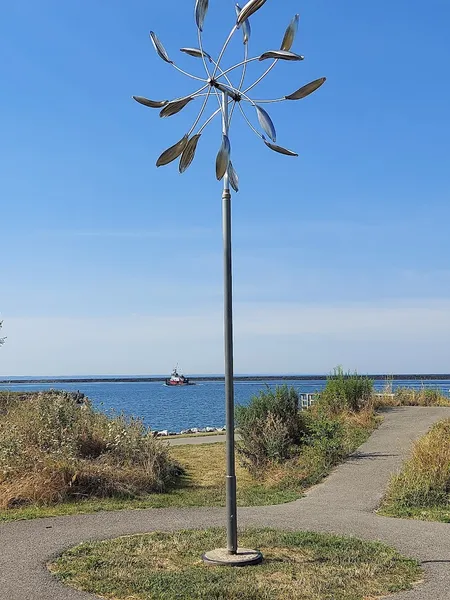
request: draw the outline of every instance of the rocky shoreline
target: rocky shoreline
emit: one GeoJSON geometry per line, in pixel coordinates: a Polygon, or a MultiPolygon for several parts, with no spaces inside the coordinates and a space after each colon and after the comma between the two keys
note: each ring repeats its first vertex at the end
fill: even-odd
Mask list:
{"type": "Polygon", "coordinates": [[[209,427],[199,428],[195,427],[183,430],[179,432],[172,432],[169,430],[165,430],[155,431],[154,434],[155,437],[179,437],[192,435],[203,434],[209,434],[216,433],[218,434],[226,432],[226,427],[225,426],[221,427],[209,427]]]}

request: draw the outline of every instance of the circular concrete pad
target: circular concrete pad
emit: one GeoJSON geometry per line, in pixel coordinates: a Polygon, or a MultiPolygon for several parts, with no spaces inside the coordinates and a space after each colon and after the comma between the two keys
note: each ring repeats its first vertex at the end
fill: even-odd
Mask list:
{"type": "Polygon", "coordinates": [[[233,566],[238,567],[254,565],[258,565],[262,562],[263,558],[262,554],[258,551],[245,548],[238,548],[237,553],[235,554],[230,554],[226,548],[220,548],[205,553],[202,557],[205,564],[215,566],[233,566]]]}

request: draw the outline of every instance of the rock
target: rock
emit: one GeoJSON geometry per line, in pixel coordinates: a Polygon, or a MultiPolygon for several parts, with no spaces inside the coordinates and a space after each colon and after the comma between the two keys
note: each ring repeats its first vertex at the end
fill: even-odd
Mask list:
{"type": "Polygon", "coordinates": [[[160,437],[164,437],[169,435],[169,431],[167,430],[160,430],[162,431],[158,431],[156,435],[160,437]]]}

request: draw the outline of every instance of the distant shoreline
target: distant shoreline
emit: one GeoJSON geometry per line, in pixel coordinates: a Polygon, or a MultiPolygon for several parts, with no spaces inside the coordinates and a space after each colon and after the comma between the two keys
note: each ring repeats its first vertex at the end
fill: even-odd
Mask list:
{"type": "MultiPolygon", "coordinates": [[[[90,383],[138,383],[165,382],[166,377],[125,377],[79,378],[69,378],[35,379],[31,378],[27,379],[6,379],[0,380],[0,385],[22,385],[45,384],[90,383]]],[[[277,381],[325,381],[329,375],[272,375],[242,376],[236,375],[233,379],[237,382],[256,381],[254,382],[277,381]]],[[[366,375],[371,379],[379,381],[382,380],[416,380],[420,381],[435,380],[450,380],[450,374],[396,374],[392,375],[380,374],[366,375]]],[[[189,380],[195,382],[223,382],[225,377],[219,376],[203,376],[201,377],[189,377],[189,380]]]]}

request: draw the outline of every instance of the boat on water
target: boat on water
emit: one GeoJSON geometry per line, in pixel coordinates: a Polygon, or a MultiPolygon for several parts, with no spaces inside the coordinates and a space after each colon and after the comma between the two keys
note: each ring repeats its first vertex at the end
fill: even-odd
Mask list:
{"type": "Polygon", "coordinates": [[[187,378],[183,375],[178,373],[178,365],[173,370],[170,378],[165,379],[165,385],[170,387],[181,386],[196,385],[187,378]]]}

